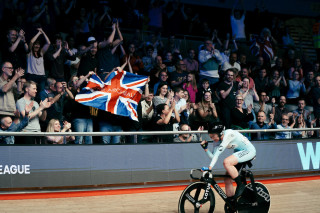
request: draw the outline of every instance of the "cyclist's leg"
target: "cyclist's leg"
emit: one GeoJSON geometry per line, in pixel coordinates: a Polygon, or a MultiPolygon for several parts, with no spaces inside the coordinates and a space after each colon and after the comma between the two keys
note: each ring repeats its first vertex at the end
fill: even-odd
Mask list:
{"type": "Polygon", "coordinates": [[[228,177],[227,177],[225,178],[224,179],[225,185],[225,189],[227,197],[231,197],[234,196],[234,189],[232,183],[233,185],[233,181],[232,178],[228,177]]]}
{"type": "Polygon", "coordinates": [[[236,178],[239,174],[238,171],[235,166],[236,165],[238,164],[238,158],[234,155],[230,155],[229,157],[225,158],[223,163],[224,167],[229,175],[230,175],[232,179],[236,178]]]}
{"type": "Polygon", "coordinates": [[[225,183],[226,193],[228,197],[230,197],[234,196],[234,189],[232,183],[233,183],[232,179],[235,179],[239,174],[235,166],[236,165],[238,164],[238,159],[233,155],[232,155],[223,160],[225,161],[223,163],[225,170],[226,168],[227,173],[232,177],[230,178],[225,178],[225,183]]]}
{"type": "Polygon", "coordinates": [[[232,173],[229,173],[230,175],[235,181],[237,185],[235,196],[236,197],[240,196],[243,192],[245,188],[245,183],[244,185],[241,179],[241,178],[237,169],[235,166],[237,163],[242,163],[250,160],[254,158],[256,154],[256,153],[255,149],[251,150],[244,150],[233,153],[233,158],[231,159],[237,159],[233,161],[230,160],[230,166],[229,170],[230,169],[232,173]],[[238,162],[235,164],[234,164],[236,160],[238,162]],[[231,166],[231,163],[232,164],[234,165],[231,166]]]}

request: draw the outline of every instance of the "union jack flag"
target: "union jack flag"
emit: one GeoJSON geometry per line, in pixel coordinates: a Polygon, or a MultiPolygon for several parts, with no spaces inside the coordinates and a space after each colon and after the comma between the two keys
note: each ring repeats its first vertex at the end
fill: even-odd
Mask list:
{"type": "Polygon", "coordinates": [[[257,37],[252,39],[252,44],[250,47],[252,54],[256,56],[261,56],[263,57],[265,61],[269,61],[273,59],[274,57],[274,53],[272,45],[269,37],[265,38],[257,37]]]}
{"type": "Polygon", "coordinates": [[[119,115],[129,117],[134,120],[138,121],[138,117],[136,109],[139,101],[140,101],[142,92],[141,89],[148,81],[148,76],[136,75],[119,69],[116,71],[112,72],[104,82],[96,75],[92,75],[86,87],[84,88],[76,95],[75,100],[80,103],[89,106],[93,107],[119,115]]]}

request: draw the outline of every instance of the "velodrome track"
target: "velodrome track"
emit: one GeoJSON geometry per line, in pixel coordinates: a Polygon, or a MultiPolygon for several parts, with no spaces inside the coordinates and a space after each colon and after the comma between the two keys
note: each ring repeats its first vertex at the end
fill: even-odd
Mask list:
{"type": "MultiPolygon", "coordinates": [[[[48,191],[40,193],[32,191],[20,192],[1,192],[0,197],[0,213],[42,212],[52,212],[56,213],[73,212],[81,212],[86,213],[90,212],[111,213],[124,212],[141,213],[176,213],[180,194],[187,185],[179,185],[177,186],[165,186],[132,188],[122,189],[98,189],[89,191],[85,190],[69,191],[48,191]]],[[[257,180],[267,185],[271,196],[271,213],[297,212],[310,213],[320,212],[320,175],[315,176],[297,177],[275,179],[257,180]]],[[[216,199],[216,207],[215,212],[222,213],[224,204],[221,198],[215,193],[216,199]]]]}

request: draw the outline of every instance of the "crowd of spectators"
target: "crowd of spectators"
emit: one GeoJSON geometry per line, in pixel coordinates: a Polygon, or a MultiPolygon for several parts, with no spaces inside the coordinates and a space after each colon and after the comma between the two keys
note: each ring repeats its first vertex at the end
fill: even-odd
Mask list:
{"type": "MultiPolygon", "coordinates": [[[[244,6],[239,10],[235,9],[242,1],[236,2],[225,25],[231,23],[231,32],[226,34],[226,38],[222,43],[217,30],[198,30],[197,22],[204,26],[206,21],[178,1],[166,1],[152,0],[144,6],[146,10],[139,10],[137,1],[123,1],[124,16],[114,15],[117,8],[103,1],[96,2],[103,7],[87,8],[73,0],[34,1],[30,8],[24,1],[16,1],[4,1],[2,20],[11,20],[6,25],[8,29],[1,46],[0,107],[1,124],[0,131],[46,132],[64,132],[68,131],[83,132],[99,131],[104,132],[141,131],[204,130],[211,122],[222,121],[227,128],[238,129],[281,129],[319,126],[320,110],[320,78],[319,61],[308,61],[306,57],[298,55],[288,29],[282,38],[278,24],[274,23],[270,28],[262,28],[260,33],[249,38],[244,22],[246,14],[244,6]],[[123,70],[136,74],[149,76],[150,80],[138,105],[138,122],[81,104],[75,101],[75,96],[85,85],[92,74],[97,74],[103,81],[117,67],[127,63],[123,70]],[[181,41],[171,34],[166,43],[160,32],[169,32],[174,33],[184,33],[203,32],[204,42],[197,48],[191,48],[186,51],[182,49],[181,41]],[[150,38],[144,38],[140,30],[145,20],[149,21],[147,25],[151,31],[150,38]],[[124,37],[120,29],[123,26],[138,27],[130,36],[124,37]],[[285,48],[286,54],[278,56],[277,51],[280,45],[285,48]],[[250,53],[240,51],[244,49],[251,49],[250,53]],[[253,56],[253,61],[246,60],[253,56]]],[[[63,137],[59,136],[37,137],[22,137],[0,136],[0,144],[65,144],[120,143],[123,139],[126,143],[143,142],[185,142],[196,141],[200,136],[188,134],[179,135],[144,136],[105,136],[95,140],[90,136],[63,137]]],[[[297,131],[289,132],[247,134],[248,137],[259,140],[316,137],[317,131],[297,131]]]]}

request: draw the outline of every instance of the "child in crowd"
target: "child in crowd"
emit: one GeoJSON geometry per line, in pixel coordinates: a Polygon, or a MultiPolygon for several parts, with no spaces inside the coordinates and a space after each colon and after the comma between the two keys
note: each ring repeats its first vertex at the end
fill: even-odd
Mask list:
{"type": "Polygon", "coordinates": [[[183,89],[187,90],[189,93],[190,104],[191,103],[195,103],[196,99],[196,93],[198,92],[197,85],[196,81],[195,76],[193,73],[189,73],[186,80],[186,83],[183,84],[183,89]]]}

